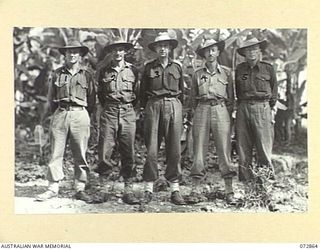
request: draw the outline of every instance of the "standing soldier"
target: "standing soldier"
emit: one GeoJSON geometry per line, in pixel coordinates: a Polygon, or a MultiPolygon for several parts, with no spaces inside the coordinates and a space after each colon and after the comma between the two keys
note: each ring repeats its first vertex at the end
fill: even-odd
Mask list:
{"type": "Polygon", "coordinates": [[[223,40],[218,42],[213,39],[206,39],[197,51],[198,55],[205,59],[205,64],[194,73],[192,82],[191,93],[191,102],[194,113],[193,122],[193,142],[194,158],[192,168],[190,174],[193,180],[192,190],[188,198],[188,203],[195,203],[199,202],[200,188],[201,181],[205,176],[205,160],[208,148],[210,135],[210,131],[212,132],[218,158],[221,175],[225,183],[226,203],[234,203],[234,196],[232,184],[232,178],[237,174],[233,169],[231,158],[231,115],[233,107],[234,97],[233,84],[231,70],[226,67],[221,65],[217,62],[217,58],[224,49],[225,44],[223,40]]]}
{"type": "Polygon", "coordinates": [[[35,200],[42,201],[58,196],[59,182],[64,178],[63,167],[63,160],[67,139],[70,138],[70,144],[73,155],[75,166],[74,170],[75,174],[75,187],[76,191],[75,198],[89,203],[92,199],[84,192],[85,186],[88,179],[89,169],[85,156],[90,132],[90,116],[95,104],[95,90],[93,77],[87,70],[80,66],[82,57],[88,52],[88,48],[82,45],[77,41],[72,38],[66,47],[59,48],[59,52],[65,56],[65,65],[59,68],[53,73],[48,92],[48,105],[53,113],[51,124],[51,134],[52,154],[47,177],[49,184],[47,191],[37,196],[35,200]]]}
{"type": "Polygon", "coordinates": [[[237,51],[241,56],[245,57],[245,61],[237,66],[235,77],[236,95],[238,99],[238,103],[236,125],[236,131],[238,147],[239,161],[239,179],[242,181],[249,181],[253,176],[251,167],[252,161],[252,154],[253,146],[255,146],[257,154],[257,162],[260,167],[266,166],[269,169],[270,177],[274,179],[274,172],[271,159],[273,140],[273,134],[272,111],[276,103],[277,97],[277,83],[276,74],[271,64],[266,62],[260,61],[261,51],[265,49],[267,44],[266,40],[260,41],[255,38],[250,38],[245,41],[242,46],[237,51]]]}
{"type": "Polygon", "coordinates": [[[102,111],[100,117],[100,131],[98,147],[99,155],[99,162],[98,167],[95,171],[102,176],[108,176],[112,171],[112,167],[111,158],[113,150],[117,142],[121,160],[121,166],[120,175],[124,178],[125,186],[124,194],[122,198],[123,202],[130,204],[138,204],[139,200],[134,196],[132,178],[135,172],[134,165],[134,145],[136,126],[136,116],[134,108],[137,99],[138,83],[138,79],[137,72],[131,63],[125,62],[125,55],[127,50],[133,48],[132,44],[121,40],[117,40],[113,43],[105,46],[105,52],[111,54],[111,61],[108,65],[101,69],[98,78],[98,98],[102,107],[102,111]]]}
{"type": "Polygon", "coordinates": [[[147,150],[147,156],[144,168],[143,177],[146,183],[145,190],[145,201],[149,203],[152,199],[153,183],[158,177],[158,152],[160,147],[162,136],[165,140],[166,166],[165,178],[170,182],[171,192],[171,202],[177,205],[183,205],[185,202],[180,193],[179,186],[179,180],[181,176],[181,168],[180,164],[181,156],[181,149],[180,142],[182,127],[183,74],[180,64],[174,61],[169,57],[169,53],[178,46],[178,41],[169,37],[168,33],[164,32],[158,35],[153,42],[148,45],[151,50],[157,53],[158,58],[146,64],[141,85],[141,106],[144,107],[145,117],[144,125],[145,133],[145,142],[147,150]]]}

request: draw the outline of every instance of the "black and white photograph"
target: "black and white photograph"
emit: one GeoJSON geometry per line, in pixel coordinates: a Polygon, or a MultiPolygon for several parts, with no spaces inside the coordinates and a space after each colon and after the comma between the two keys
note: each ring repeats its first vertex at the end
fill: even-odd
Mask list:
{"type": "Polygon", "coordinates": [[[80,214],[164,213],[308,213],[309,182],[308,167],[307,57],[308,28],[158,28],[119,28],[19,27],[12,27],[14,64],[14,214],[80,214]]]}

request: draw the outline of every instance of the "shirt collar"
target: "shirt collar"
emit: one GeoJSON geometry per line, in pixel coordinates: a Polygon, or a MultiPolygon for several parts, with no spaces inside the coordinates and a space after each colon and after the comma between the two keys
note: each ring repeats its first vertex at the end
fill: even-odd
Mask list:
{"type": "MultiPolygon", "coordinates": [[[[210,72],[205,63],[204,62],[202,69],[208,73],[211,74],[215,74],[215,72],[213,73],[210,72]]],[[[222,72],[222,69],[220,64],[218,62],[217,65],[217,72],[220,73],[222,72]]]]}
{"type": "MultiPolygon", "coordinates": [[[[123,68],[122,66],[120,70],[124,69],[125,68],[129,68],[130,64],[128,62],[124,61],[123,68]]],[[[116,70],[116,66],[115,68],[112,64],[112,60],[110,63],[110,68],[114,70],[116,70]]]]}
{"type": "MultiPolygon", "coordinates": [[[[255,66],[254,65],[253,69],[256,68],[259,70],[261,69],[261,61],[259,60],[255,66]]],[[[250,69],[251,68],[248,62],[247,63],[247,68],[250,69]]]]}
{"type": "MultiPolygon", "coordinates": [[[[66,65],[62,68],[62,73],[67,73],[71,74],[71,73],[66,65]]],[[[77,73],[82,72],[84,69],[84,67],[80,65],[77,71],[77,73]]]]}
{"type": "MultiPolygon", "coordinates": [[[[161,62],[160,61],[158,57],[155,61],[155,65],[158,66],[158,65],[162,66],[161,62]]],[[[168,65],[171,65],[173,61],[169,56],[168,61],[168,65]]]]}

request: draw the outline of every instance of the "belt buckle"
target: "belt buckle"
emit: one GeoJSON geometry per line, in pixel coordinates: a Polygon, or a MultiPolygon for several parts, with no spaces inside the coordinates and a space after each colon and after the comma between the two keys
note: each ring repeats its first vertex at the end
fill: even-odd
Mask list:
{"type": "Polygon", "coordinates": [[[78,111],[83,110],[83,107],[79,106],[75,106],[69,105],[62,108],[65,109],[67,111],[75,111],[80,110],[78,111]]]}
{"type": "Polygon", "coordinates": [[[211,104],[209,105],[214,106],[218,105],[218,101],[214,100],[209,103],[211,104]]]}
{"type": "Polygon", "coordinates": [[[117,104],[117,107],[120,108],[128,108],[132,107],[132,104],[130,103],[121,103],[117,104]]]}
{"type": "Polygon", "coordinates": [[[59,104],[59,108],[62,110],[63,110],[69,111],[69,107],[71,106],[66,105],[62,105],[60,106],[59,104]]]}

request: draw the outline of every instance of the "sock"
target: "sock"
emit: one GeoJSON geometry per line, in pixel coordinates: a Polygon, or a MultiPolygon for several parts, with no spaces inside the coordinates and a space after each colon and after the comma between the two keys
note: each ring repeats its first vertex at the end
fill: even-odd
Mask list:
{"type": "Polygon", "coordinates": [[[176,191],[180,191],[179,186],[179,182],[170,182],[170,186],[171,192],[172,193],[176,191]]]}
{"type": "Polygon", "coordinates": [[[59,189],[59,182],[52,182],[50,181],[48,186],[48,190],[52,191],[53,192],[58,193],[59,189]]]}
{"type": "Polygon", "coordinates": [[[74,187],[76,191],[77,192],[86,190],[85,189],[85,187],[86,183],[82,181],[76,180],[75,181],[74,187]]]}
{"type": "Polygon", "coordinates": [[[145,191],[147,191],[153,193],[153,184],[155,183],[151,182],[146,182],[145,185],[145,191]]]}
{"type": "Polygon", "coordinates": [[[233,193],[232,180],[232,178],[226,178],[224,179],[225,185],[225,192],[226,194],[233,193]]]}

